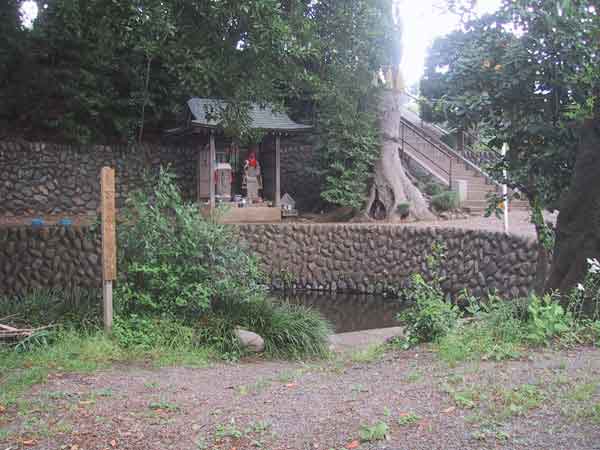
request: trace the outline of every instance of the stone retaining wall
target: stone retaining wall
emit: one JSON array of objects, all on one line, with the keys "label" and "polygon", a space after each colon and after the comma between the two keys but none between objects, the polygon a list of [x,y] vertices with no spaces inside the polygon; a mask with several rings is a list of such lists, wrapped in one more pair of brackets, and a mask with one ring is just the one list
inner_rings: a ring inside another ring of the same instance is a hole
[{"label": "stone retaining wall", "polygon": [[452,229],[415,228],[389,225],[334,224],[328,225],[285,224],[281,225],[240,225],[240,234],[260,257],[264,268],[271,278],[274,286],[279,287],[286,285],[299,289],[304,289],[376,293],[396,289],[404,284],[412,273],[421,272],[429,276],[424,260],[431,252],[431,246],[438,239],[446,245],[446,257],[442,272],[446,280],[443,284],[444,291],[455,295],[467,287],[475,296],[495,288],[502,296],[513,297],[527,294],[533,282],[536,268],[537,248],[535,242],[516,236],[507,236],[501,233]]},{"label": "stone retaining wall", "polygon": [[101,287],[100,238],[87,227],[47,227],[36,229],[29,227],[0,227],[0,295],[13,294],[36,288],[69,287]]},{"label": "stone retaining wall", "polygon": [[116,198],[118,207],[122,207],[130,191],[142,187],[145,173],[156,174],[161,166],[169,166],[175,176],[185,198],[195,198],[196,189],[195,174],[195,151],[190,148],[178,148],[155,146],[117,147],[99,146],[82,146],[19,142],[0,142],[0,216],[25,216],[54,214],[77,215],[94,214],[99,206],[100,185],[99,176],[101,167],[108,166],[115,168],[116,176]]},{"label": "stone retaining wall", "polygon": [[[145,173],[156,175],[161,166],[167,167],[176,177],[177,183],[186,199],[196,200],[196,184],[197,150],[189,141],[185,147],[174,147],[147,145],[129,147],[109,146],[84,146],[21,142],[0,142],[0,225],[3,218],[53,215],[78,216],[95,214],[99,205],[99,174],[102,166],[115,167],[117,207],[122,207],[129,193],[142,187]],[[281,193],[288,192],[297,200],[299,207],[310,209],[319,198],[321,184],[313,169],[316,162],[310,136],[286,137],[282,142]]]},{"label": "stone retaining wall", "polygon": [[[287,286],[298,289],[350,292],[377,293],[396,289],[404,284],[412,273],[421,272],[428,276],[425,259],[436,239],[446,244],[446,258],[442,275],[447,278],[442,287],[454,296],[466,287],[477,296],[490,289],[497,289],[502,296],[513,297],[527,294],[534,278],[538,248],[534,242],[520,237],[490,232],[453,229],[426,229],[387,225],[332,224],[328,225],[298,224],[276,225],[242,225],[238,227],[241,236],[261,259],[264,270],[270,275],[274,287]],[[37,230],[29,227],[0,228],[0,294],[9,294],[36,287],[100,286],[101,277],[99,237],[87,227],[65,227],[55,226]]]}]

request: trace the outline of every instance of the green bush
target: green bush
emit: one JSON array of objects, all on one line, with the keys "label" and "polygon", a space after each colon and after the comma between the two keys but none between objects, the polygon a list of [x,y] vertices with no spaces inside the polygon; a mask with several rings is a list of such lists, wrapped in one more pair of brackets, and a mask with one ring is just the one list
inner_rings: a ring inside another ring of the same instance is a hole
[{"label": "green bush", "polygon": [[415,345],[419,343],[435,341],[449,333],[455,325],[460,315],[458,307],[446,299],[440,288],[433,283],[427,283],[420,274],[414,274],[411,279],[410,287],[404,291],[406,296],[413,304],[398,315],[399,322],[404,325],[408,345]]},{"label": "green bush", "polygon": [[572,331],[575,323],[572,314],[560,305],[558,300],[547,294],[541,298],[534,295],[531,299],[528,309],[529,315],[527,323],[527,339],[534,344],[539,345],[548,343],[551,339],[565,335],[568,332]]},{"label": "green bush", "polygon": [[410,204],[408,203],[399,203],[397,207],[397,211],[403,219],[409,216],[410,212]]},{"label": "green bush", "polygon": [[427,195],[431,196],[435,196],[443,193],[444,192],[444,188],[439,184],[434,182],[428,182],[424,187],[424,191]]},{"label": "green bush", "polygon": [[453,210],[458,208],[458,197],[456,193],[451,191],[447,191],[439,194],[435,195],[431,198],[431,205],[436,211],[441,212]]},{"label": "green bush", "polygon": [[123,221],[118,226],[120,265],[120,278],[116,292],[118,314],[162,315],[192,320],[210,309],[212,303],[233,299],[241,301],[262,290],[263,277],[259,270],[255,258],[245,251],[235,235],[233,228],[203,219],[195,205],[184,202],[171,174],[161,169],[160,177],[148,185],[148,190],[136,192],[128,199]]},{"label": "green bush", "polygon": [[156,318],[149,316],[139,316],[136,314],[132,314],[125,318],[117,315],[114,319],[113,335],[121,348],[141,350],[150,350],[156,348],[169,348],[176,349],[189,348],[193,347],[195,334],[193,328],[185,325],[179,321],[166,318]]},{"label": "green bush", "polygon": [[246,302],[240,303],[231,301],[225,302],[215,306],[214,312],[205,318],[201,325],[202,341],[216,348],[219,352],[229,355],[235,355],[240,353],[239,344],[233,334],[233,330],[238,326],[256,333],[263,337],[265,341],[265,351],[267,355],[275,357],[295,358],[310,357],[321,357],[329,354],[328,338],[332,331],[331,325],[315,310],[297,305],[273,303],[270,299],[258,297]]}]

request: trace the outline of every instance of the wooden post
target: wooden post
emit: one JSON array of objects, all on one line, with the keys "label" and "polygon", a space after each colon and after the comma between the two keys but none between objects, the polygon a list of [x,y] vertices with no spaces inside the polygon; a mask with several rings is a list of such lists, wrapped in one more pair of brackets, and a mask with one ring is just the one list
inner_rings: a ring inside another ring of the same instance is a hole
[{"label": "wooden post", "polygon": [[210,208],[211,212],[215,209],[215,163],[216,157],[215,138],[214,133],[212,130],[210,133],[210,140],[209,163],[209,179],[210,187],[209,185],[210,204]]},{"label": "wooden post", "polygon": [[115,212],[115,174],[114,169],[104,166],[101,170],[101,218],[102,254],[103,299],[103,314],[105,331],[109,334],[112,330],[113,318],[113,303],[112,294],[113,282],[116,278],[116,235]]},{"label": "wooden post", "polygon": [[280,138],[280,134],[276,134],[275,147],[275,186],[274,205],[278,207],[280,204],[281,195],[280,188],[280,179],[281,159]]},{"label": "wooden post", "polygon": [[202,152],[203,148],[202,144],[201,144],[198,149],[197,158],[197,175],[196,173],[197,179],[197,201],[199,208],[201,204],[201,183],[202,161]]},{"label": "wooden post", "polygon": [[457,143],[456,148],[457,146],[457,151],[461,153],[464,152],[465,148],[465,134],[463,130],[462,129],[458,129],[457,131],[457,135],[456,140],[457,138]]}]

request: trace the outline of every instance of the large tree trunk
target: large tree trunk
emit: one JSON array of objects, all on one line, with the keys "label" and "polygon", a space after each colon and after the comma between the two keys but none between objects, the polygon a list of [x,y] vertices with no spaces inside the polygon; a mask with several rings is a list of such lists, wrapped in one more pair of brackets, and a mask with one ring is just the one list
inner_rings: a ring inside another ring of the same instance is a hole
[{"label": "large tree trunk", "polygon": [[401,215],[398,210],[398,205],[407,202],[410,206],[410,217],[417,220],[435,220],[435,215],[429,211],[428,205],[423,195],[412,182],[406,173],[399,155],[399,127],[401,116],[401,91],[389,89],[383,92],[379,105],[378,120],[382,143],[382,147],[380,157],[375,166],[374,179],[365,211],[368,216],[380,220],[397,221],[401,219]]},{"label": "large tree trunk", "polygon": [[550,275],[546,284],[546,291],[559,289],[565,294],[584,278],[587,270],[587,258],[600,258],[600,183],[598,179],[600,172],[600,119],[589,121],[584,126],[571,183],[567,193],[562,199],[556,229],[556,238],[553,262]]}]

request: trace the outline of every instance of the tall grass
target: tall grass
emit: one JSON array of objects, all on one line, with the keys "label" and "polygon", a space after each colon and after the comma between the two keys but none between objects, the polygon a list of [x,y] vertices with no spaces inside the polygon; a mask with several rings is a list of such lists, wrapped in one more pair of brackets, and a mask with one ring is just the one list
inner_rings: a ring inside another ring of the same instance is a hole
[{"label": "tall grass", "polygon": [[284,303],[275,303],[271,300],[260,297],[246,301],[228,301],[215,306],[213,313],[207,316],[202,324],[201,332],[205,341],[214,346],[221,352],[228,354],[240,352],[239,344],[233,335],[234,327],[239,326],[259,334],[265,340],[265,351],[268,356],[279,358],[323,357],[329,353],[329,343],[328,338],[333,332],[332,326],[317,311],[303,306]]},{"label": "tall grass", "polygon": [[21,294],[0,297],[0,318],[5,318],[4,323],[8,322],[17,325],[25,325],[31,327],[35,327],[53,324],[68,324],[79,328],[86,327],[94,327],[100,324],[101,312],[101,295],[98,289],[71,288],[66,290],[56,289],[34,289]]}]

